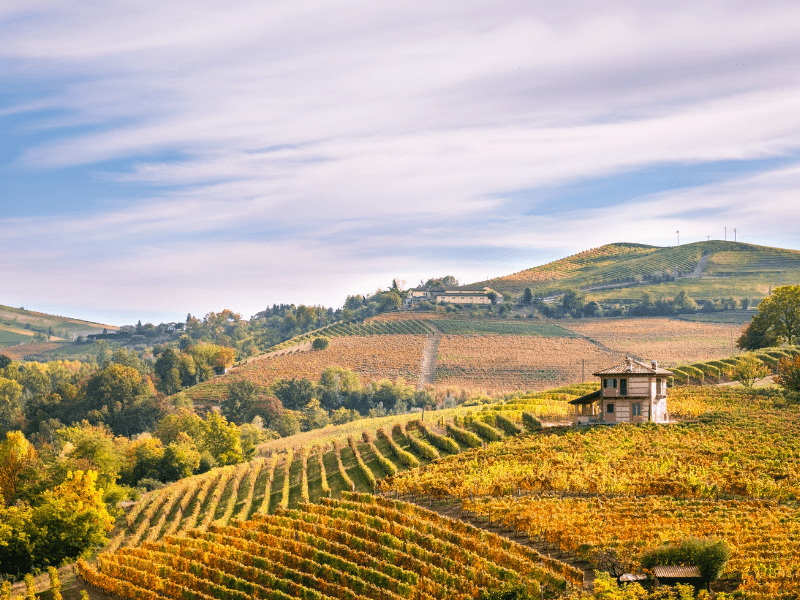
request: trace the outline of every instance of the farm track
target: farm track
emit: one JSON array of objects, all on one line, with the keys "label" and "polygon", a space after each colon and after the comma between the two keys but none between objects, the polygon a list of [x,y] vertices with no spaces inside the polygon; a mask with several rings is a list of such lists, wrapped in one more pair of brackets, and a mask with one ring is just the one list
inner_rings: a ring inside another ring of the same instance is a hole
[{"label": "farm track", "polygon": [[711,253],[704,253],[699,260],[691,277],[698,278],[702,278],[704,269],[707,263]]},{"label": "farm track", "polygon": [[427,323],[434,331],[433,335],[429,333],[420,368],[420,374],[417,387],[418,390],[422,390],[426,385],[432,385],[436,368],[436,359],[440,342],[442,337],[442,332],[429,321]]}]

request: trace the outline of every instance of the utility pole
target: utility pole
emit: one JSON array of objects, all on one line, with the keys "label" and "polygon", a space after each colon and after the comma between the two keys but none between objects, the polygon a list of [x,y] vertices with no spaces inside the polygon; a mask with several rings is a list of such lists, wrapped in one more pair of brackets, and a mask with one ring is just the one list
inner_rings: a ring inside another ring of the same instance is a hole
[{"label": "utility pole", "polygon": [[585,381],[585,359],[582,359],[582,383],[586,382]]}]

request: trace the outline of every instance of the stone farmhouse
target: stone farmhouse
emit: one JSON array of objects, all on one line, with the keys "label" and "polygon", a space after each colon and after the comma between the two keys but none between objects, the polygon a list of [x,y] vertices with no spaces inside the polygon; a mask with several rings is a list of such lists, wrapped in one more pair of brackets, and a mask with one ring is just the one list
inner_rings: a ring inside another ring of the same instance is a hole
[{"label": "stone farmhouse", "polygon": [[652,361],[650,365],[627,356],[623,364],[596,372],[594,375],[601,378],[601,389],[569,402],[575,407],[573,423],[579,425],[652,422],[665,423],[669,421],[667,405],[667,378],[674,373],[659,367],[657,361]]},{"label": "stone farmhouse", "polygon": [[442,288],[411,288],[404,302],[405,306],[412,306],[424,301],[433,301],[441,303],[462,304],[482,304],[487,305],[492,303],[489,294],[493,292],[496,296],[495,303],[503,303],[503,297],[500,293],[495,291],[488,287],[464,287]]}]

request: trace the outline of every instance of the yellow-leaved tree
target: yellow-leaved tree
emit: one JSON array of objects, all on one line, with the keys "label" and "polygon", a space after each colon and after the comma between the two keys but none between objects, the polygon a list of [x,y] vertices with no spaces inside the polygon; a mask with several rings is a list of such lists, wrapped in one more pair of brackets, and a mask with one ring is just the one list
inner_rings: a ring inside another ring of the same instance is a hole
[{"label": "yellow-leaved tree", "polygon": [[115,518],[108,513],[107,507],[103,500],[103,488],[97,488],[98,472],[94,470],[81,471],[77,470],[69,472],[65,481],[53,490],[54,497],[62,500],[77,513],[88,511],[94,511],[99,525],[106,531],[113,529]]},{"label": "yellow-leaved tree", "polygon": [[4,507],[9,506],[16,494],[20,474],[27,468],[35,464],[38,457],[36,450],[20,431],[11,431],[6,433],[6,438],[0,445],[0,494]]}]

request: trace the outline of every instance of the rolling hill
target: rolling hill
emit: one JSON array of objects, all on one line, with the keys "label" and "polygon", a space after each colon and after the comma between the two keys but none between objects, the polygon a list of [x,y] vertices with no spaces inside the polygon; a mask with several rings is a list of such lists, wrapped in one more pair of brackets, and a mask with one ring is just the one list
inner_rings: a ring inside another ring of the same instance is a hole
[{"label": "rolling hill", "polygon": [[487,285],[503,293],[521,294],[528,286],[536,296],[546,297],[559,294],[568,289],[583,290],[589,300],[603,301],[636,300],[646,291],[657,297],[674,295],[682,289],[697,299],[728,297],[756,299],[765,297],[771,288],[784,284],[800,284],[800,251],[725,241],[706,241],[670,247],[660,247],[628,243],[615,243],[588,250],[547,264],[471,285]]},{"label": "rolling hill", "polygon": [[8,306],[0,305],[0,348],[4,354],[15,360],[20,360],[26,357],[68,346],[74,338],[94,333],[101,333],[104,329],[116,331],[117,327],[83,320],[47,314]]}]

